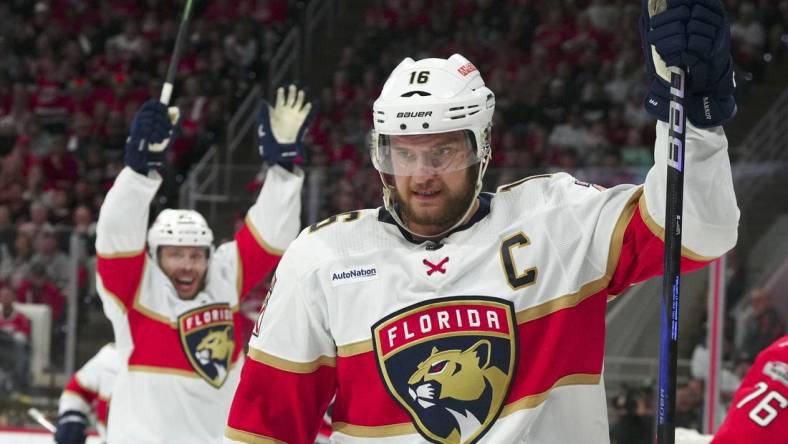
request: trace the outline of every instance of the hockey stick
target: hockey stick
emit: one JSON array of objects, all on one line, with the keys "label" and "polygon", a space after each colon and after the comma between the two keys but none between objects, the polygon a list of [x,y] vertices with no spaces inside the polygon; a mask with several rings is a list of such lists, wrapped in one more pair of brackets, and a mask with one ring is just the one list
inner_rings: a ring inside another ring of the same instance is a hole
[{"label": "hockey stick", "polygon": [[44,415],[44,414],[37,409],[32,407],[27,410],[28,415],[35,419],[36,421],[50,432],[54,434],[56,432],[56,428]]},{"label": "hockey stick", "polygon": [[[188,25],[192,7],[192,0],[186,0],[181,20],[176,38],[175,46],[172,53],[165,79],[160,96],[160,102],[166,106],[169,104],[174,87],[174,83],[183,42],[187,33]],[[144,138],[139,141],[138,150],[143,151],[147,146],[147,142]],[[153,151],[161,152],[167,146],[163,144],[158,147],[148,147]],[[168,112],[172,120],[172,113]]]},{"label": "hockey stick", "polygon": [[160,102],[165,105],[169,104],[174,85],[175,76],[177,71],[180,54],[182,50],[183,41],[186,35],[192,6],[192,0],[186,0],[176,39],[175,46],[173,50],[164,83],[161,90]]},{"label": "hockey stick", "polygon": [[[657,444],[675,444],[675,407],[677,368],[678,323],[679,311],[681,243],[681,223],[683,208],[684,155],[686,128],[686,116],[684,112],[684,106],[686,71],[682,68],[669,66],[670,82],[669,128],[666,195],[664,268],[661,303],[659,376],[658,381],[658,400],[656,416]],[[651,16],[665,10],[667,5],[665,0],[649,0],[649,12]]]}]

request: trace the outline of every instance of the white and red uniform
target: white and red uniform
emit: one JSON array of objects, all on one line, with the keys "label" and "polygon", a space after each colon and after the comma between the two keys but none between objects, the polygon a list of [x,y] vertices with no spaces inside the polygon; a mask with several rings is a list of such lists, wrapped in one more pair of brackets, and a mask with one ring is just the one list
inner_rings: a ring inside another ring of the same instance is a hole
[{"label": "white and red uniform", "polygon": [[211,256],[204,287],[193,300],[180,300],[170,280],[145,251],[149,206],[162,180],[155,172],[143,177],[127,167],[119,174],[102,207],[97,226],[97,286],[107,315],[112,322],[118,350],[122,363],[113,395],[109,421],[109,442],[114,444],[131,443],[214,443],[221,440],[231,399],[240,376],[241,342],[239,300],[277,265],[283,251],[297,234],[300,226],[300,195],[304,172],[291,173],[278,166],[270,168],[257,201],[248,211],[244,226],[235,234],[235,240],[221,245]]},{"label": "white and red uniform", "polygon": [[113,388],[120,364],[118,353],[113,343],[109,343],[101,348],[89,361],[74,374],[68,382],[59,400],[59,414],[72,410],[80,411],[88,417],[95,411],[96,427],[102,442],[107,442],[107,437],[106,433],[109,403]]},{"label": "white and red uniform", "polygon": [[[667,124],[657,123],[656,162],[643,186],[621,185],[602,191],[563,173],[525,179],[480,197],[480,209],[467,225],[444,238],[440,244],[410,242],[383,209],[345,213],[305,229],[287,251],[276,273],[275,286],[253,334],[241,381],[230,411],[225,442],[313,442],[328,403],[334,397],[332,443],[380,442],[391,443],[443,442],[534,443],[609,443],[603,372],[606,302],[633,284],[662,273]],[[721,127],[705,130],[688,127],[683,228],[682,269],[694,270],[728,251],[736,244],[739,212],[735,200],[725,135]]]},{"label": "white and red uniform", "polygon": [[727,416],[714,438],[711,444],[736,444],[740,443],[779,444],[788,443],[788,335],[781,338],[760,353],[745,377],[735,395]]}]

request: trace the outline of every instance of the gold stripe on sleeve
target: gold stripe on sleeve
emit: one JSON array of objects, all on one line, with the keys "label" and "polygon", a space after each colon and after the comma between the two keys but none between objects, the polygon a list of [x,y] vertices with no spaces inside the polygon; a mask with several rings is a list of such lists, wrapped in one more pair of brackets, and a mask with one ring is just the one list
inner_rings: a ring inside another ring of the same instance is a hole
[{"label": "gold stripe on sleeve", "polygon": [[622,251],[624,233],[634,214],[636,203],[642,193],[642,188],[639,188],[630,198],[618,218],[611,237],[605,274],[601,277],[582,285],[578,291],[552,299],[544,303],[521,311],[516,314],[517,323],[522,324],[551,314],[566,308],[574,307],[587,298],[603,290],[608,286],[617,266]]},{"label": "gold stripe on sleeve", "polygon": [[321,366],[326,366],[335,367],[335,357],[323,356],[309,362],[296,362],[280,358],[251,347],[250,347],[247,356],[251,359],[257,362],[285,371],[302,374],[315,372]]},{"label": "gold stripe on sleeve", "polygon": [[144,248],[139,250],[122,252],[104,253],[97,252],[96,254],[99,258],[104,259],[110,259],[127,258],[136,256],[144,252],[145,250]]},{"label": "gold stripe on sleeve", "polygon": [[229,439],[243,443],[254,444],[286,444],[285,442],[261,435],[232,428],[228,426],[225,431],[224,436]]},{"label": "gold stripe on sleeve", "polygon": [[265,242],[260,234],[252,223],[249,216],[247,215],[244,221],[250,232],[260,246],[263,249],[270,254],[277,256],[281,256],[284,254],[284,250],[278,249]]},{"label": "gold stripe on sleeve", "polygon": [[[652,217],[648,211],[646,202],[645,193],[640,198],[639,203],[639,207],[642,219],[651,232],[657,237],[664,240],[665,236],[664,228],[659,225]],[[703,256],[692,251],[683,245],[681,246],[681,256],[688,259],[699,262],[709,262],[717,258],[713,256]]]}]

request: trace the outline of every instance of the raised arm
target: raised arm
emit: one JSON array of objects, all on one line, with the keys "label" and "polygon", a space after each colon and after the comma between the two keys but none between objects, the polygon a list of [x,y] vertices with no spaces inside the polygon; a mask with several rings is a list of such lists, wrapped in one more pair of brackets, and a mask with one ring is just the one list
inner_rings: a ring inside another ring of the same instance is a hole
[{"label": "raised arm", "polygon": [[668,137],[669,87],[667,66],[688,66],[685,111],[687,118],[684,170],[684,211],[681,223],[682,237],[682,271],[695,269],[730,250],[736,243],[739,214],[734,191],[727,142],[722,125],[735,116],[736,106],[733,94],[735,86],[732,69],[729,27],[722,4],[717,0],[668,3],[668,10],[650,17],[647,10],[648,1],[644,0],[640,28],[651,88],[645,102],[646,109],[658,119],[655,146],[655,164],[648,173],[644,187],[624,236],[621,261],[611,284],[611,293],[619,293],[628,285],[662,272],[662,256],[664,236]]},{"label": "raised arm", "polygon": [[263,102],[259,116],[259,152],[268,168],[263,186],[256,202],[249,210],[242,227],[235,236],[239,262],[239,294],[242,298],[275,268],[284,251],[300,230],[301,196],[304,174],[300,168],[294,166],[294,162],[305,156],[303,145],[304,134],[311,121],[311,104],[305,101],[304,92],[291,85],[286,94],[284,88],[279,88],[275,107]]},{"label": "raised arm", "polygon": [[126,166],[117,177],[101,208],[96,230],[97,269],[99,292],[102,298],[110,297],[124,309],[131,303],[138,287],[145,264],[145,247],[150,203],[161,183],[161,177],[157,171],[162,165],[163,157],[173,126],[166,108],[157,102],[149,101],[142,106],[133,120],[125,149],[124,162]]}]

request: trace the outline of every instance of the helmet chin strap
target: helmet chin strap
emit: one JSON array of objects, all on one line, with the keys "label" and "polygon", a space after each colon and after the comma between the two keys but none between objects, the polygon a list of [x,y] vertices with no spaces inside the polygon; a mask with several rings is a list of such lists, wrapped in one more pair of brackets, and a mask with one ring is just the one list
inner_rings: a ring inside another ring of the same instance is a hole
[{"label": "helmet chin strap", "polygon": [[464,223],[471,214],[474,208],[474,202],[478,197],[482,187],[482,179],[486,171],[489,161],[489,156],[487,156],[481,161],[477,176],[473,198],[468,202],[468,207],[464,213],[455,223],[445,230],[437,234],[428,236],[417,233],[408,228],[407,224],[403,221],[394,207],[394,202],[393,195],[396,191],[395,185],[388,185],[383,174],[379,172],[383,184],[384,206],[400,227],[412,235],[420,239],[431,240],[442,237]]}]

